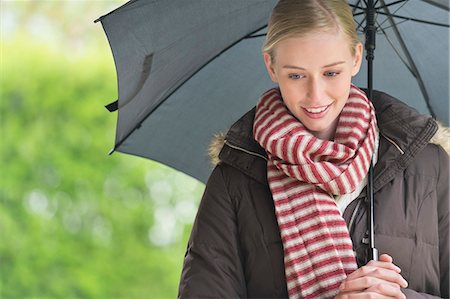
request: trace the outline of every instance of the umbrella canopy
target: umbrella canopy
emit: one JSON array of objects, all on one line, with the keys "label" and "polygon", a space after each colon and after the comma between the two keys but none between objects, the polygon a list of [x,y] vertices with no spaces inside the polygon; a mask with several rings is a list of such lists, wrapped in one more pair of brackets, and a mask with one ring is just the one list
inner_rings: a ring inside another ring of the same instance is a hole
[{"label": "umbrella canopy", "polygon": [[[212,169],[207,153],[208,144],[216,133],[225,132],[232,123],[254,106],[262,93],[273,86],[266,72],[261,52],[267,20],[277,0],[194,0],[190,1],[168,0],[140,1],[134,0],[100,18],[111,46],[117,70],[119,99],[115,104],[118,111],[115,151],[146,157],[163,163],[205,182]],[[377,16],[377,40],[375,54],[373,87],[397,97],[424,113],[433,115],[448,125],[449,97],[449,45],[449,3],[445,0],[411,1],[386,1],[380,0],[375,3],[379,8]],[[354,14],[361,32],[365,25],[363,0],[348,1],[354,8]],[[353,82],[362,88],[367,86],[367,72],[364,64],[359,74]],[[437,24],[424,23],[419,20],[432,21]]]}]

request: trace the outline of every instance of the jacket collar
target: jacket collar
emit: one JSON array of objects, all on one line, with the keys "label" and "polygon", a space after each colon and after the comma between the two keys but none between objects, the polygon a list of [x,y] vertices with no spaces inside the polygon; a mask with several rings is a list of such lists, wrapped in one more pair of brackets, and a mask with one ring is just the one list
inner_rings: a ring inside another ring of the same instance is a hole
[{"label": "jacket collar", "polygon": [[230,165],[238,169],[263,184],[267,184],[267,156],[266,152],[256,141],[253,136],[253,123],[255,115],[255,108],[253,108],[232,125],[225,137],[224,144],[220,152],[219,157],[220,161]]},{"label": "jacket collar", "polygon": [[[437,124],[431,117],[422,115],[402,102],[383,92],[374,91],[372,102],[375,108],[378,126],[380,131],[380,141],[379,158],[374,171],[375,172],[374,191],[379,189],[400,171],[407,167],[411,160],[422,148],[426,146],[437,130]],[[221,161],[239,169],[261,183],[267,183],[267,176],[266,171],[260,171],[266,168],[267,158],[266,151],[253,139],[253,122],[255,114],[255,108],[253,108],[232,125],[225,138],[225,143],[219,155]]]},{"label": "jacket collar", "polygon": [[416,111],[399,100],[383,92],[374,91],[372,102],[375,108],[378,126],[380,133],[380,143],[378,155],[378,161],[374,169],[374,193],[380,189],[400,172],[404,170],[413,160],[413,159],[430,141],[436,132],[438,128],[436,121],[430,116],[420,114]]}]

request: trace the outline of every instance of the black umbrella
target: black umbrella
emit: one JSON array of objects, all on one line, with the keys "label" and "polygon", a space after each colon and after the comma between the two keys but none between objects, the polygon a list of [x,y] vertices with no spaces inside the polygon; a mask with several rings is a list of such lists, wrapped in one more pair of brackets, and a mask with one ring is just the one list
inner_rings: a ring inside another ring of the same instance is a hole
[{"label": "black umbrella", "polygon": [[[111,46],[118,75],[118,100],[107,106],[110,111],[118,110],[117,132],[114,150],[148,158],[161,162],[205,182],[213,168],[208,160],[207,147],[214,134],[225,132],[230,125],[254,105],[261,94],[273,86],[266,72],[260,53],[268,17],[277,0],[192,0],[188,1],[170,0],[132,0],[121,7],[98,19],[102,24]],[[449,74],[448,42],[449,38],[449,0],[349,0],[360,32],[366,35],[367,62],[353,82],[362,87],[368,87],[368,94],[371,99],[373,86],[401,99],[423,113],[427,113],[448,124]],[[372,168],[369,172],[369,203],[373,201]],[[370,212],[369,223],[370,230],[369,241],[373,248],[373,214]],[[374,61],[375,44],[377,57]],[[372,254],[376,259],[376,253],[374,249]]]},{"label": "black umbrella", "polygon": [[[260,54],[263,41],[264,28],[276,0],[192,0],[188,1],[168,0],[133,0],[99,19],[103,26],[111,46],[117,70],[118,84],[118,100],[109,106],[111,110],[118,109],[117,135],[114,150],[148,158],[161,162],[205,182],[213,168],[208,160],[207,147],[213,135],[227,130],[230,125],[254,105],[261,94],[273,86],[267,74]],[[378,0],[374,3],[376,11],[375,22],[377,41],[375,68],[368,72],[365,64],[353,82],[362,87],[367,87],[367,73],[373,74],[375,88],[392,94],[424,113],[434,115],[448,125],[449,71],[448,43],[449,39],[448,16],[449,2],[445,0],[385,1]],[[367,18],[366,1],[349,1],[353,8],[359,31],[363,34]],[[433,20],[426,24],[423,20]]]}]

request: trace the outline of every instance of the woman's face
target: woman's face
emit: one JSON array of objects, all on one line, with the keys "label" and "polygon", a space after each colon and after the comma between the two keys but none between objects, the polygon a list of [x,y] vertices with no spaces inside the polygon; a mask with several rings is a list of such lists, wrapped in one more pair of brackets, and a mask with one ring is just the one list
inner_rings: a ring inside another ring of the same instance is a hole
[{"label": "woman's face", "polygon": [[284,102],[293,115],[302,122],[309,131],[317,137],[323,139],[333,139],[339,115],[347,100],[350,90],[351,78],[358,73],[361,64],[362,50],[361,43],[356,47],[355,56],[351,53],[348,39],[341,32],[320,32],[301,37],[288,38],[278,43],[275,48],[273,64],[268,54],[264,52],[264,58],[268,72],[272,80],[279,85]]}]

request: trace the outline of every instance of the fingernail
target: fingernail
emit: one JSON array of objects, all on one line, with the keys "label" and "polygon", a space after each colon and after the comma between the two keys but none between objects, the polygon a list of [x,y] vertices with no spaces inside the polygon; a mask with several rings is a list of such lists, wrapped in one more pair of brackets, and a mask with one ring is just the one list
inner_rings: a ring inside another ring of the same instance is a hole
[{"label": "fingernail", "polygon": [[339,288],[341,291],[345,289],[345,283],[342,283]]},{"label": "fingernail", "polygon": [[408,286],[408,282],[407,281],[403,279],[403,285],[402,283],[404,289],[405,288]]}]

